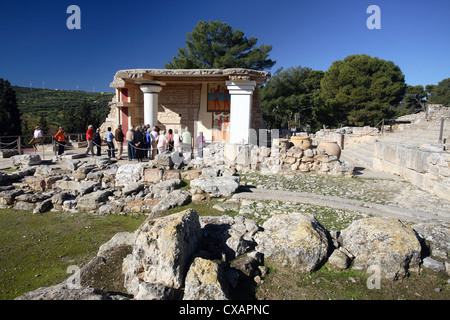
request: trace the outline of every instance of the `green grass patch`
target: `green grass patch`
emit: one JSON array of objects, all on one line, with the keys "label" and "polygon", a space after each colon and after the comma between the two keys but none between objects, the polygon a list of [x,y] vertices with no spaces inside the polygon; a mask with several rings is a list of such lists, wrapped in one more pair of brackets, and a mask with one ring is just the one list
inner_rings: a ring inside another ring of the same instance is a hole
[{"label": "green grass patch", "polygon": [[67,268],[72,264],[81,267],[96,255],[99,247],[117,233],[126,231],[131,232],[137,229],[147,216],[120,216],[116,215],[102,216],[96,216],[85,214],[73,214],[54,212],[48,212],[44,214],[34,214],[26,211],[0,210],[0,300],[9,300],[40,287],[54,285],[68,278]]}]

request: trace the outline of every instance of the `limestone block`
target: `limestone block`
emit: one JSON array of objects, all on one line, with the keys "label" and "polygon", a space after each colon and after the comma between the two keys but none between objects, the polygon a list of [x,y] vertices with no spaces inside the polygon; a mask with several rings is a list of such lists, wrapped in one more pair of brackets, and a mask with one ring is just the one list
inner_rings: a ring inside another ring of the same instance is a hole
[{"label": "limestone block", "polygon": [[161,169],[155,168],[157,169],[147,168],[146,168],[144,172],[144,179],[143,177],[144,182],[156,183],[162,180],[164,171]]},{"label": "limestone block", "polygon": [[135,182],[141,180],[144,174],[144,170],[146,165],[146,163],[139,163],[137,164],[125,164],[120,166],[117,171],[115,175],[115,185],[118,186],[124,186],[130,183]]},{"label": "limestone block", "polygon": [[13,156],[10,158],[14,167],[18,167],[29,166],[38,165],[41,163],[41,159],[39,155],[37,154],[26,154],[22,155]]},{"label": "limestone block", "polygon": [[188,263],[197,247],[197,245],[201,237],[201,231],[198,214],[195,210],[189,209],[184,211],[167,216],[156,218],[149,218],[135,231],[135,241],[133,247],[133,252],[124,259],[122,271],[125,275],[124,285],[128,292],[136,296],[139,292],[139,283],[146,282],[154,284],[160,284],[172,288],[180,289],[184,284],[184,276],[189,267]]},{"label": "limestone block", "polygon": [[418,272],[419,268],[421,253],[421,245],[413,229],[399,220],[394,218],[386,217],[376,217],[357,220],[341,232],[342,242],[342,246],[347,250],[355,257],[352,268],[358,270],[365,272],[369,267],[374,266],[379,268],[383,277],[394,280],[405,277],[408,273],[413,271]]},{"label": "limestone block", "polygon": [[204,192],[208,193],[213,197],[226,197],[230,196],[235,193],[235,192],[239,186],[239,181],[240,181],[239,177],[235,176],[220,176],[222,177],[208,178],[200,178],[192,180],[190,184],[191,188],[199,188]]},{"label": "limestone block", "polygon": [[279,268],[293,272],[299,272],[304,273],[314,271],[325,261],[329,247],[328,239],[329,235],[327,230],[311,215],[307,213],[293,213],[289,214],[278,214],[273,216],[262,225],[264,231],[257,233],[255,237],[257,244],[256,250],[264,255],[264,259],[269,261]]},{"label": "limestone block", "polygon": [[216,262],[198,257],[193,261],[186,276],[185,294],[184,292],[183,300],[229,300],[230,298],[229,294],[226,288],[226,277],[223,268]]},{"label": "limestone block", "polygon": [[162,180],[166,180],[181,179],[181,171],[179,170],[165,170],[163,174]]}]

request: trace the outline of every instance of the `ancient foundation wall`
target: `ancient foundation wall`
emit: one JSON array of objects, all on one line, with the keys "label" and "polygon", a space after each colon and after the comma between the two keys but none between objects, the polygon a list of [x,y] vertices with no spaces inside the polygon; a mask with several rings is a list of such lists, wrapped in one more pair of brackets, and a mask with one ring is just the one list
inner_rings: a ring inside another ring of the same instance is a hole
[{"label": "ancient foundation wall", "polygon": [[375,144],[373,164],[373,168],[376,170],[387,172],[397,175],[414,185],[424,190],[427,190],[443,199],[450,200],[450,153],[445,151],[438,147],[418,147],[414,145],[396,145],[377,141]]}]

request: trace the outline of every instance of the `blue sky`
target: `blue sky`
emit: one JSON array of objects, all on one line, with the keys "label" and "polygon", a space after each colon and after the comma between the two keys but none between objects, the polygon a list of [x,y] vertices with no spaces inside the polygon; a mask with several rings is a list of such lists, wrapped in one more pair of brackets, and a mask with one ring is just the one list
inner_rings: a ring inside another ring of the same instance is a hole
[{"label": "blue sky", "polygon": [[[144,68],[163,68],[165,63],[175,56],[178,48],[185,45],[186,36],[200,20],[218,20],[244,32],[247,37],[257,37],[258,45],[263,44],[274,46],[269,58],[278,61],[270,71],[274,73],[277,69],[301,66],[326,71],[335,60],[341,60],[352,54],[364,54],[392,61],[400,67],[408,84],[417,85],[436,84],[443,79],[450,77],[450,0],[419,1],[415,0],[333,0],[297,1],[241,0],[214,1],[148,0],[108,1],[62,0],[44,1],[2,0],[0,10],[1,47],[0,52],[0,77],[8,80],[14,85],[42,88],[45,81],[45,88],[74,90],[97,91],[113,91],[109,86],[116,71],[121,69]],[[70,30],[66,27],[67,7],[73,4],[81,8],[81,30]],[[378,5],[381,10],[381,30],[371,30],[366,27],[366,21],[370,15],[365,12],[370,5]]]}]

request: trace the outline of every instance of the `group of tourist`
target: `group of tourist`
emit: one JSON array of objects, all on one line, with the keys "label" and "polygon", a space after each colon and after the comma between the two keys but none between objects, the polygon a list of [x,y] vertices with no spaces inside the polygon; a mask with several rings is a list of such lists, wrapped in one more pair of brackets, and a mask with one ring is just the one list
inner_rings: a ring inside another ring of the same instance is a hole
[{"label": "group of tourist", "polygon": [[[107,150],[109,158],[116,158],[114,140],[116,141],[118,152],[117,159],[121,159],[123,152],[123,144],[125,139],[127,143],[128,157],[129,161],[137,160],[138,162],[142,162],[144,158],[154,159],[156,155],[167,151],[192,152],[192,137],[187,126],[181,134],[177,129],[165,131],[156,126],[150,127],[150,125],[137,126],[131,125],[125,135],[122,130],[122,125],[119,124],[113,135],[111,127],[107,127],[106,140],[108,148]],[[86,135],[87,146],[84,155],[101,156],[101,146],[102,140],[100,134],[100,128],[97,128],[95,132],[93,126],[89,124]],[[64,132],[64,128],[60,127],[54,137],[57,145],[58,157],[63,154],[66,141],[66,136]],[[198,151],[198,157],[203,157],[203,148],[205,144],[205,139],[201,131],[195,141],[195,146]],[[95,146],[96,152],[93,151]],[[35,136],[37,135],[35,130]]]},{"label": "group of tourist", "polygon": [[135,159],[141,162],[143,158],[154,159],[156,155],[169,151],[176,151],[180,152],[187,151],[191,151],[191,134],[187,126],[181,135],[177,129],[169,129],[167,132],[161,129],[157,126],[153,126],[151,129],[149,125],[138,126],[135,128],[132,124],[130,128],[126,133],[126,137],[128,153],[128,159],[131,161]]}]

